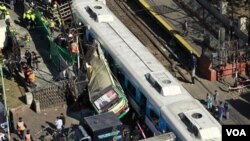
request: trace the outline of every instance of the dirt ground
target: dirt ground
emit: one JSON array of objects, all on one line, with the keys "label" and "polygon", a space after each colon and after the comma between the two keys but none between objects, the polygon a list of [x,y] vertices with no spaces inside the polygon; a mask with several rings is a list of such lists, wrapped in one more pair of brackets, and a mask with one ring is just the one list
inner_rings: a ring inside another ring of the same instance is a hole
[{"label": "dirt ground", "polygon": [[24,102],[22,98],[23,95],[25,95],[25,88],[18,83],[17,83],[15,79],[9,79],[5,78],[4,80],[5,86],[5,91],[7,99],[7,104],[8,108],[12,108],[17,107],[23,104]]}]

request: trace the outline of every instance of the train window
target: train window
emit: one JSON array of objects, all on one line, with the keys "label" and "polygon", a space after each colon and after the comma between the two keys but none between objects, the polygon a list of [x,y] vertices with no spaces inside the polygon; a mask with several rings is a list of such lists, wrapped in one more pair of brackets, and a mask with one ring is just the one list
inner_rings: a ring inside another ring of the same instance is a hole
[{"label": "train window", "polygon": [[133,97],[136,97],[136,89],[130,81],[128,81],[127,89]]},{"label": "train window", "polygon": [[112,57],[107,53],[106,52],[104,53],[108,55],[105,56],[111,68],[114,64],[114,61]]},{"label": "train window", "polygon": [[145,109],[146,107],[146,102],[147,100],[145,96],[141,91],[140,93],[141,98],[140,102],[141,108]]},{"label": "train window", "polygon": [[159,117],[152,108],[151,110],[150,108],[150,117],[154,125],[157,126],[159,121]]},{"label": "train window", "polygon": [[117,74],[118,81],[119,81],[121,85],[123,85],[125,80],[125,77],[123,73],[119,68]]},{"label": "train window", "polygon": [[89,32],[88,37],[88,42],[89,44],[93,44],[94,42],[94,38]]},{"label": "train window", "polygon": [[146,104],[147,100],[143,93],[141,91],[140,94],[140,110],[141,108],[140,112],[143,116],[144,115],[146,111]]}]

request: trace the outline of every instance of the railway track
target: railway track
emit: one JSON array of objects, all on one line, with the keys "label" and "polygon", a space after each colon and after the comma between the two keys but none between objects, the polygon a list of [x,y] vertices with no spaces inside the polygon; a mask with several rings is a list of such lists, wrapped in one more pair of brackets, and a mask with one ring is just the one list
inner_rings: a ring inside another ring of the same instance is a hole
[{"label": "railway track", "polygon": [[[140,12],[141,7],[138,6],[138,4],[121,1],[111,0],[110,0],[106,2],[108,6],[111,10],[129,29],[149,50],[165,67],[168,70],[176,77],[178,77],[185,81],[190,81],[190,75],[188,71],[185,71],[189,69],[187,67],[186,69],[184,64],[188,64],[187,63],[187,59],[184,59],[186,62],[183,62],[180,58],[180,56],[182,56],[181,58],[186,58],[187,54],[184,54],[180,55],[183,51],[182,52],[180,48],[170,48],[166,42],[167,37],[169,40],[170,38],[170,42],[174,42],[171,36],[166,34],[166,31],[164,30],[159,26],[158,26],[156,22],[151,19],[147,18],[148,15],[146,13],[146,18],[144,17],[142,18],[143,15],[138,16],[138,13],[133,12],[135,11]],[[150,25],[148,25],[148,22],[144,22],[145,18],[146,20],[150,20],[152,21]],[[129,6],[133,6],[132,8]],[[157,30],[157,34],[155,34],[156,32]]]},{"label": "railway track", "polygon": [[125,2],[113,0],[110,0],[106,2],[109,7],[116,15],[130,30],[149,50],[168,70],[172,70],[173,73],[174,69],[172,69],[172,64],[175,62],[167,56],[171,55],[164,49],[164,45],[155,38],[154,36],[145,26],[132,12],[124,3]]}]

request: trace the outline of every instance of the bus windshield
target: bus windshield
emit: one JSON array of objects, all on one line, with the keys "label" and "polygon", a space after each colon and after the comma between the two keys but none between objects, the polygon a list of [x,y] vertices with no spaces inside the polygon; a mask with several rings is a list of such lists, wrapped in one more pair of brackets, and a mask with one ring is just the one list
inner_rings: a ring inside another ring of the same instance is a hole
[{"label": "bus windshield", "polygon": [[106,106],[114,100],[118,98],[119,98],[118,94],[112,89],[110,90],[106,93],[100,97],[95,101],[94,102],[95,105],[99,110],[104,109],[105,105]]}]

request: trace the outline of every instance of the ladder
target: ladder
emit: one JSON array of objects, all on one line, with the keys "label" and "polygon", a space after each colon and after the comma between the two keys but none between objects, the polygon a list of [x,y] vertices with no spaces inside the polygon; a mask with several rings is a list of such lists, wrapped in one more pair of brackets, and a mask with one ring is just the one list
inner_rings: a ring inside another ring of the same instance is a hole
[{"label": "ladder", "polygon": [[[59,7],[55,8],[52,10],[53,20],[59,22],[60,24],[60,21],[63,26],[65,26],[67,22],[68,23],[73,19],[72,16],[73,18],[71,7],[72,2],[73,1],[69,0],[68,1],[57,6]],[[61,20],[61,21],[58,20],[62,19]]]}]

